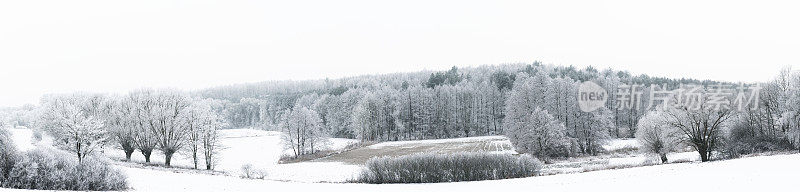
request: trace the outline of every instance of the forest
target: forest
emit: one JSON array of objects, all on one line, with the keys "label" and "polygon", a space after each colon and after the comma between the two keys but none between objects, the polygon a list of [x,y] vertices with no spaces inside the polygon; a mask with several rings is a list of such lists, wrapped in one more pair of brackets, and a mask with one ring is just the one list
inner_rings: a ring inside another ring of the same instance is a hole
[{"label": "forest", "polygon": [[[544,110],[564,126],[563,134],[569,138],[566,142],[571,143],[567,154],[595,154],[602,141],[609,138],[631,138],[635,136],[638,121],[648,110],[649,89],[643,89],[637,108],[627,107],[618,102],[618,90],[627,91],[632,85],[655,86],[672,89],[678,88],[681,84],[710,85],[724,84],[731,85],[736,83],[688,79],[673,79],[640,75],[635,76],[628,72],[609,69],[601,70],[592,67],[582,68],[545,65],[539,62],[527,64],[510,64],[469,68],[454,67],[446,71],[403,73],[358,76],[334,80],[286,81],[276,81],[225,86],[196,91],[191,94],[201,98],[217,100],[225,106],[224,118],[229,122],[229,128],[254,127],[270,130],[282,130],[290,133],[307,131],[330,137],[358,139],[362,141],[390,141],[453,138],[490,135],[504,135],[510,124],[504,119],[515,118],[515,112],[531,112],[535,107]],[[594,81],[609,92],[609,98],[602,109],[589,113],[578,110],[577,90],[580,82]],[[286,116],[299,108],[318,116],[312,122],[313,126],[303,126],[309,130],[286,130],[282,123],[287,121]],[[304,143],[296,138],[294,143]]]}]

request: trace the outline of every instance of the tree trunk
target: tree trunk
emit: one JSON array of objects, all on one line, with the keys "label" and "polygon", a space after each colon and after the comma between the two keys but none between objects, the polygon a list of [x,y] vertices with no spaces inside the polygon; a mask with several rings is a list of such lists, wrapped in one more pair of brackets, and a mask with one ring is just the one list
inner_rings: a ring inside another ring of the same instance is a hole
[{"label": "tree trunk", "polygon": [[665,154],[660,154],[660,157],[662,164],[666,164],[668,162],[667,155]]},{"label": "tree trunk", "polygon": [[80,142],[76,142],[76,154],[80,164],[81,161],[82,163],[82,155],[80,151],[81,151],[81,146]]},{"label": "tree trunk", "polygon": [[166,151],[164,152],[165,158],[165,166],[170,167],[171,165],[171,160],[173,153],[173,152]]},{"label": "tree trunk", "polygon": [[193,159],[194,165],[194,169],[198,169],[198,162],[197,153],[195,152],[193,152]]},{"label": "tree trunk", "polygon": [[146,163],[150,163],[151,162],[150,158],[152,153],[152,149],[144,150],[139,149],[145,158],[146,162]]},{"label": "tree trunk", "polygon": [[698,149],[698,153],[699,153],[701,158],[701,162],[705,162],[709,161],[709,158],[708,153],[706,147],[699,147]]},{"label": "tree trunk", "polygon": [[130,162],[131,161],[131,157],[134,151],[135,150],[127,150],[126,148],[125,152],[126,158],[126,162]]}]

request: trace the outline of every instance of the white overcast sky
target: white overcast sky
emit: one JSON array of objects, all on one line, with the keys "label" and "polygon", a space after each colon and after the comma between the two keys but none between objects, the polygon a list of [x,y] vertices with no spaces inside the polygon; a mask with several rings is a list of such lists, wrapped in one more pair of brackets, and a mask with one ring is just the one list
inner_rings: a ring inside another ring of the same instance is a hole
[{"label": "white overcast sky", "polygon": [[2,0],[0,7],[0,106],[15,106],[27,103],[37,103],[42,94],[78,91],[101,92],[122,92],[142,87],[172,87],[195,89],[219,85],[270,80],[334,78],[365,74],[447,69],[451,66],[471,66],[540,60],[548,64],[608,67],[659,76],[738,81],[766,81],[776,74],[781,67],[794,65],[800,68],[800,5],[794,1],[695,1],[677,0],[656,2],[636,0],[625,1],[571,0],[547,1],[470,1],[466,0],[340,1],[193,0],[179,1],[160,0],[114,1],[110,0],[80,1]]}]

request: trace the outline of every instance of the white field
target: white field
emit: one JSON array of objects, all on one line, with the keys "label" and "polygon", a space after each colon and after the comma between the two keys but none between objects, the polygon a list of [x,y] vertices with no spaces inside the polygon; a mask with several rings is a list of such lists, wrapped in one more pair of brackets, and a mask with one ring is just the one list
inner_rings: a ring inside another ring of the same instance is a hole
[{"label": "white field", "polygon": [[493,191],[629,191],[639,192],[644,191],[783,191],[796,187],[795,182],[800,169],[800,154],[756,157],[706,163],[685,163],[590,172],[503,180],[450,183],[424,184],[387,184],[383,185],[323,183],[303,183],[239,179],[235,177],[194,174],[185,174],[130,168],[125,168],[129,175],[129,180],[134,190],[147,191],[248,191],[271,190],[314,191],[320,190],[349,192],[364,191],[472,191],[480,192]]},{"label": "white field", "polygon": [[637,148],[640,146],[639,142],[635,139],[615,139],[608,142],[604,145],[602,146],[605,150],[609,151],[613,151],[622,149],[627,148]]},{"label": "white field", "polygon": [[[278,164],[279,157],[284,154],[291,154],[291,150],[286,150],[281,146],[280,132],[245,129],[220,130],[222,136],[221,143],[224,148],[220,154],[221,158],[215,170],[223,171],[232,176],[238,176],[243,164],[252,164],[254,168],[266,171],[268,180],[306,182],[342,182],[354,178],[362,167],[354,165],[348,165],[336,162],[307,162],[288,164]],[[10,129],[18,149],[23,150],[29,150],[35,147],[32,141],[32,134],[30,129]],[[172,166],[188,168],[193,167],[193,162],[188,154],[184,153],[173,157]],[[335,150],[343,148],[352,143],[356,140],[334,138],[329,141],[327,149]],[[100,152],[111,158],[118,160],[124,159],[124,151],[110,147]],[[158,151],[154,151],[150,158],[152,163],[164,164],[164,156]],[[145,162],[144,156],[137,150],[132,156],[132,162]],[[201,156],[200,159],[199,168],[204,168]],[[44,140],[51,140],[46,135]],[[334,171],[319,171],[321,170],[336,170]]]},{"label": "white field", "polygon": [[[248,130],[226,130],[224,142],[228,148],[223,153],[227,160],[223,159],[219,168],[225,171],[238,171],[237,165],[248,163],[264,167],[270,174],[267,180],[257,180],[241,179],[234,174],[224,175],[212,175],[137,168],[118,166],[128,173],[130,186],[137,191],[248,191],[281,190],[308,191],[316,190],[333,191],[472,191],[517,191],[521,190],[546,191],[704,191],[768,191],[772,190],[781,191],[797,187],[794,183],[800,170],[800,154],[766,156],[705,163],[694,162],[588,172],[503,180],[450,183],[424,184],[393,184],[383,185],[340,183],[309,183],[323,181],[343,181],[354,175],[361,168],[356,165],[347,165],[330,162],[317,162],[276,165],[278,155],[285,152],[279,145],[279,134],[275,132]],[[11,129],[17,143],[23,150],[32,148],[29,129]],[[638,163],[652,159],[644,154],[635,156],[602,159],[608,163]],[[696,158],[693,153],[670,154],[670,158]],[[612,141],[609,147],[622,143],[630,144],[630,141]],[[392,143],[385,146],[402,146],[400,143]],[[25,191],[21,190],[0,189],[0,191]],[[184,160],[180,160],[180,165],[188,165]],[[441,142],[439,141],[426,141],[422,143]],[[346,143],[352,141],[333,141]],[[252,143],[261,143],[264,145],[256,145]]]}]

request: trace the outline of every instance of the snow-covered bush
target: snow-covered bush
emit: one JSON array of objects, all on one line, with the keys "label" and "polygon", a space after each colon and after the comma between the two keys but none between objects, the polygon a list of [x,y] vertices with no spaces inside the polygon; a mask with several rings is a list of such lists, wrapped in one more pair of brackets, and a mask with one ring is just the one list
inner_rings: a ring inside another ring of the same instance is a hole
[{"label": "snow-covered bush", "polygon": [[738,122],[731,127],[729,133],[725,138],[721,152],[728,158],[736,158],[742,155],[764,152],[789,150],[793,149],[792,143],[785,136],[765,134],[758,131],[758,127],[754,127],[742,122]]},{"label": "snow-covered bush", "polygon": [[24,153],[14,165],[4,182],[2,183],[2,187],[25,189],[58,190],[72,190],[85,191],[89,190],[96,191],[123,190],[127,189],[126,177],[121,171],[114,168],[107,161],[88,156],[79,162],[70,155],[65,152],[53,149],[45,148],[39,148]]},{"label": "snow-covered bush", "polygon": [[265,178],[267,173],[264,170],[256,168],[251,164],[246,164],[241,166],[241,176],[242,178],[251,179],[261,179]]},{"label": "snow-covered bush", "polygon": [[32,129],[33,133],[32,136],[32,140],[37,143],[41,141],[42,141],[43,137],[43,134],[41,130],[37,129]]},{"label": "snow-covered bush", "polygon": [[8,175],[15,163],[17,158],[16,150],[8,132],[4,127],[0,127],[0,187],[5,183],[5,179]]},{"label": "snow-covered bush", "polygon": [[539,174],[543,164],[537,159],[529,155],[524,155],[518,156],[506,154],[471,153],[457,153],[455,154],[416,154],[397,157],[381,157],[370,159],[367,163],[366,168],[357,179],[357,182],[381,184],[382,183],[426,183],[449,182],[506,179],[509,178],[517,178],[535,176]]}]

